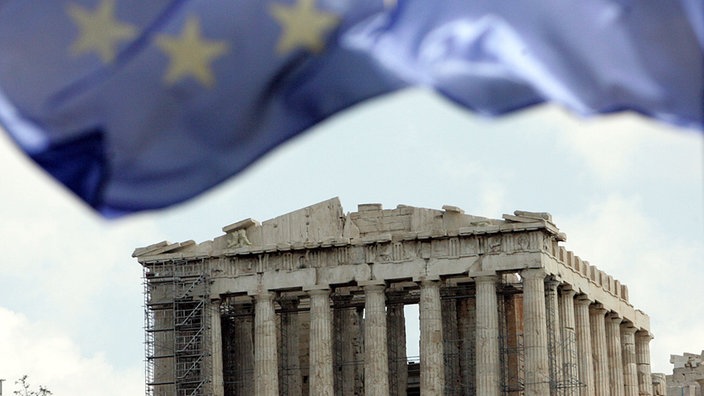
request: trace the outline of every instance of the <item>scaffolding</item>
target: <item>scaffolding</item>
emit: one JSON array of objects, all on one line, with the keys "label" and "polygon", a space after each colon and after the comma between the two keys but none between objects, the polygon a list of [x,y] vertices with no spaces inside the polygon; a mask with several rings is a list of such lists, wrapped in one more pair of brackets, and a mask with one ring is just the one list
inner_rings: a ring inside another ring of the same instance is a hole
[{"label": "scaffolding", "polygon": [[441,289],[441,299],[443,306],[443,314],[444,358],[446,383],[444,396],[476,395],[476,355],[475,351],[476,345],[474,341],[476,332],[475,297],[476,292],[474,283],[463,283],[458,285],[448,286]]},{"label": "scaffolding", "polygon": [[[146,396],[203,396],[212,394],[213,368],[213,343],[222,342],[223,363],[222,372],[225,394],[244,394],[253,390],[254,308],[251,297],[243,294],[225,296],[218,312],[211,310],[209,291],[208,264],[204,261],[171,260],[171,261],[144,264],[145,356]],[[441,290],[446,381],[445,396],[476,394],[476,290],[473,281],[462,281],[462,283],[449,283]],[[331,295],[335,340],[333,359],[336,394],[363,394],[364,368],[363,339],[364,325],[364,292],[358,286],[348,286]],[[306,292],[290,290],[281,293],[275,303],[278,332],[280,389],[285,393],[308,392],[308,352],[300,347],[308,345],[309,307]],[[520,280],[511,278],[508,273],[497,287],[500,371],[500,388],[503,396],[519,396],[525,393],[525,371],[522,318],[523,292]],[[578,381],[575,335],[569,331],[558,338],[552,326],[562,326],[553,319],[547,322],[551,395],[575,395],[583,384]],[[419,387],[414,372],[418,367],[393,338],[403,336],[399,331],[388,333],[390,372],[400,373],[405,366],[407,391],[411,394]],[[399,315],[403,315],[403,305],[418,304],[418,289],[404,287],[395,292],[390,290],[388,304],[400,305]],[[214,340],[211,327],[218,319],[222,336]],[[557,305],[546,304],[546,316],[555,318]],[[398,386],[390,379],[390,385]]]},{"label": "scaffolding", "polygon": [[208,280],[205,261],[189,262],[182,260],[172,260],[164,263],[146,264],[144,269],[145,353],[145,376],[146,382],[145,395],[150,396],[203,396],[209,393],[208,386],[211,380],[210,326]]},{"label": "scaffolding", "polygon": [[[574,332],[564,332],[563,324],[556,321],[558,305],[546,303],[547,330],[548,352],[550,375],[550,391],[551,395],[567,396],[577,396],[580,392],[580,388],[587,385],[579,381],[577,362],[576,339]],[[562,328],[559,337],[554,325]],[[546,295],[546,300],[551,297]]]}]

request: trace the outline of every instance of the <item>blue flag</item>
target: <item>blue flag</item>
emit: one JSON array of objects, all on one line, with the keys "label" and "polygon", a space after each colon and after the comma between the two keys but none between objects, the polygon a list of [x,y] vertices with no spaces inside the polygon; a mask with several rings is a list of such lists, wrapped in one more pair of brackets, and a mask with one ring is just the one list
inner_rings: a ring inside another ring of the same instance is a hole
[{"label": "blue flag", "polygon": [[429,86],[467,108],[485,114],[500,114],[546,101],[557,102],[580,114],[633,110],[673,124],[704,130],[704,3],[700,0],[397,0],[271,0],[0,0],[0,124],[31,158],[106,217],[164,207],[189,198],[234,175],[274,147],[333,114],[366,99],[413,85]]}]

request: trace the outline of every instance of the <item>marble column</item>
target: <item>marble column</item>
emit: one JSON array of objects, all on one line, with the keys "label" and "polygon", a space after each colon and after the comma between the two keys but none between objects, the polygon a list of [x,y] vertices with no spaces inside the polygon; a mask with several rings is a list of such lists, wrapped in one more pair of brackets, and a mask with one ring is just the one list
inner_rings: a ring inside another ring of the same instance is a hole
[{"label": "marble column", "polygon": [[330,306],[330,289],[314,289],[308,291],[310,298],[310,334],[309,347],[310,375],[309,380],[310,384],[309,388],[311,396],[333,396],[334,390],[334,380],[332,362],[332,314]]},{"label": "marble column", "polygon": [[595,396],[609,396],[610,389],[610,385],[608,361],[608,352],[606,344],[605,321],[605,315],[608,311],[600,304],[593,304],[590,308],[590,320],[592,347],[592,356],[594,368]]},{"label": "marble column", "polygon": [[278,349],[277,342],[274,303],[275,293],[271,292],[265,292],[255,295],[254,332],[254,384],[255,394],[259,396],[278,396],[279,392],[278,375]]},{"label": "marble column", "polygon": [[624,380],[624,396],[639,396],[637,366],[636,361],[635,338],[635,333],[637,329],[629,322],[623,322],[620,327],[621,337]]},{"label": "marble column", "polygon": [[221,299],[211,300],[209,307],[209,319],[210,323],[209,330],[209,339],[205,341],[210,343],[210,355],[211,363],[210,367],[211,373],[210,375],[212,379],[211,384],[211,391],[213,396],[224,396],[223,360],[222,339],[221,322],[220,307]]},{"label": "marble column", "polygon": [[605,316],[605,323],[609,368],[610,392],[610,396],[623,396],[624,392],[624,385],[623,366],[620,327],[622,319],[618,314],[612,312]]},{"label": "marble column", "polygon": [[406,335],[404,305],[402,300],[404,291],[398,291],[394,292],[387,292],[388,299],[387,308],[387,337],[389,368],[389,396],[405,396],[408,382],[408,376],[406,344]]},{"label": "marble column", "polygon": [[387,334],[387,329],[385,305],[386,301],[385,292],[386,288],[384,284],[364,285],[365,297],[365,318],[364,322],[365,340],[365,395],[372,396],[388,396],[389,392],[388,367]]},{"label": "marble column", "polygon": [[525,396],[545,396],[550,394],[546,314],[544,279],[546,275],[543,269],[528,269],[521,272],[523,283],[524,329],[525,377]]},{"label": "marble column", "polygon": [[302,393],[302,379],[300,365],[299,343],[300,341],[300,324],[298,308],[300,302],[298,297],[292,296],[284,296],[278,300],[281,307],[281,338],[279,346],[281,370],[280,371],[280,392],[288,396],[300,396]]},{"label": "marble column", "polygon": [[577,296],[574,301],[575,315],[575,330],[577,349],[577,361],[578,365],[579,381],[583,386],[579,388],[579,392],[580,396],[594,396],[595,393],[594,384],[592,350],[589,307],[591,303],[587,296],[582,294]]},{"label": "marble column", "polygon": [[476,394],[486,396],[498,396],[500,392],[500,370],[498,338],[499,334],[498,317],[498,309],[496,289],[497,276],[483,276],[475,278],[476,286],[476,379]]},{"label": "marble column", "polygon": [[441,282],[426,280],[421,282],[420,300],[419,305],[420,327],[420,393],[425,396],[441,396],[445,385],[442,331],[441,300],[439,291]]},{"label": "marble column", "polygon": [[[579,383],[579,376],[577,364],[577,354],[576,331],[574,299],[575,291],[567,285],[560,290],[558,303],[560,314],[560,321],[562,352],[562,365],[563,381],[565,389],[576,390]],[[575,392],[568,392],[567,393],[572,394]]]},{"label": "marble column", "polygon": [[646,396],[653,396],[653,391],[650,362],[650,350],[649,346],[652,336],[646,331],[642,330],[636,332],[635,338],[636,358],[638,377],[639,395]]},{"label": "marble column", "polygon": [[[666,378],[665,374],[659,373],[652,373],[651,375],[653,382],[652,381],[653,395],[656,396],[663,396],[667,394],[666,383]],[[692,390],[696,392],[695,388]]]},{"label": "marble column", "polygon": [[562,385],[562,366],[561,337],[557,287],[559,286],[559,282],[553,278],[548,278],[545,283],[545,291],[546,315],[550,378],[550,394],[554,396]]}]

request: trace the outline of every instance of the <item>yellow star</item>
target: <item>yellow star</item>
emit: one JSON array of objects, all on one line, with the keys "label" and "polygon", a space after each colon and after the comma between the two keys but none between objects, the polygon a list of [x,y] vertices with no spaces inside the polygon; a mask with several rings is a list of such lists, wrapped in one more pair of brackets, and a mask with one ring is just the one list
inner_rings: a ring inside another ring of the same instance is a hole
[{"label": "yellow star", "polygon": [[225,42],[203,40],[201,36],[199,20],[193,17],[188,19],[180,37],[171,37],[167,35],[162,35],[156,39],[156,45],[170,57],[170,64],[164,80],[169,84],[173,84],[189,76],[194,78],[207,87],[211,87],[215,82],[215,78],[212,72],[210,63],[218,57],[227,52],[227,46]]},{"label": "yellow star", "polygon": [[325,40],[324,35],[334,28],[339,24],[339,18],[335,15],[318,10],[314,4],[314,0],[297,0],[296,4],[292,6],[277,4],[271,5],[271,12],[273,16],[281,25],[283,30],[277,46],[277,52],[283,55],[300,47],[310,50],[312,52],[320,52],[325,46]]},{"label": "yellow star", "polygon": [[69,5],[67,11],[68,14],[80,30],[80,35],[70,48],[74,55],[78,55],[89,52],[96,52],[102,61],[106,63],[112,62],[115,58],[118,44],[123,41],[129,40],[136,36],[137,32],[134,26],[117,21],[114,16],[115,6],[114,0],[102,0],[96,11],[92,12],[74,4]]}]

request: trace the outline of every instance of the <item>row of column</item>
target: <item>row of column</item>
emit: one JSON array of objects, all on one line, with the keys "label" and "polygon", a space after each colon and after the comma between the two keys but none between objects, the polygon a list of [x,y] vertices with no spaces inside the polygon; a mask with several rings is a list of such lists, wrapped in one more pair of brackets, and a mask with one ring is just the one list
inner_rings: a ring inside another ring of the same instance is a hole
[{"label": "row of column", "polygon": [[[547,277],[543,269],[529,269],[521,272],[523,288],[523,343],[524,365],[524,395],[531,396],[577,394],[584,396],[628,396],[653,395],[650,367],[650,356],[649,343],[652,337],[645,331],[640,331],[616,313],[607,311],[601,304],[594,303],[584,294],[577,295],[568,285],[558,289],[559,282]],[[499,314],[496,286],[499,279],[495,276],[476,277],[476,394],[492,396],[501,394],[501,375],[499,341]],[[421,332],[426,327],[421,312]],[[428,351],[421,350],[421,366],[423,361],[423,353]],[[434,393],[436,388],[425,389]]]},{"label": "row of column", "polygon": [[652,395],[649,342],[652,337],[646,332],[637,330],[630,322],[626,321],[616,313],[607,311],[602,305],[593,303],[584,295],[575,296],[575,291],[567,286],[558,290],[558,282],[551,279],[546,280],[545,271],[538,269],[532,269],[521,272],[523,280],[525,373],[525,395],[552,395],[572,393],[567,389],[579,389],[578,394],[588,396],[627,396]]},{"label": "row of column", "polygon": [[[651,338],[647,332],[640,331],[614,313],[610,313],[599,304],[594,304],[584,295],[576,295],[568,286],[558,289],[559,283],[547,278],[542,268],[521,271],[523,287],[523,308],[524,395],[531,396],[566,394],[565,389],[578,389],[581,396],[629,396],[652,395],[649,342]],[[499,336],[499,311],[496,285],[500,279],[495,275],[476,277],[476,323],[475,348],[476,395],[497,396],[501,393],[501,376]],[[386,296],[384,284],[364,284],[365,296],[364,344],[364,387],[366,395],[389,395],[390,384]],[[443,348],[443,329],[440,287],[440,281],[421,281],[420,286],[420,390],[422,395],[442,395],[445,387]],[[329,288],[310,290],[309,389],[311,395],[334,396],[332,316]],[[276,319],[274,308],[275,292],[266,292],[255,296],[254,319],[254,386],[256,396],[279,396]]]},{"label": "row of column", "polygon": [[[389,351],[390,338],[397,337],[400,330],[405,334],[405,329],[394,329],[403,326],[403,303],[387,312],[386,284],[370,284],[364,286],[365,295],[364,342],[364,395],[388,395],[391,385],[404,388],[401,393],[405,392],[406,381],[394,381],[398,378],[389,379],[389,353],[397,355],[399,351]],[[265,292],[254,296],[254,330],[252,346],[238,345],[239,350],[253,350],[254,394],[264,396],[279,396],[278,353],[278,342],[282,343],[286,351],[297,347],[289,339],[277,341],[275,302],[276,292]],[[309,391],[310,395],[334,396],[333,347],[333,314],[330,302],[330,288],[308,290],[310,319],[309,338]],[[421,340],[421,394],[439,395],[443,392],[444,386],[442,325],[440,299],[440,282],[422,282],[420,302]],[[402,361],[395,356],[391,364],[402,365],[397,370],[402,377],[408,374],[404,347]],[[215,396],[224,394],[222,383],[212,385]],[[214,366],[222,367],[222,360],[213,353]],[[388,334],[387,325],[390,321],[395,334]],[[398,316],[401,320],[386,320],[389,314]],[[241,340],[249,338],[246,334],[242,334]],[[288,376],[283,376],[283,381],[289,381]],[[213,339],[215,345],[221,340]],[[291,353],[289,358],[298,353]],[[244,380],[241,385],[246,386]]]}]

